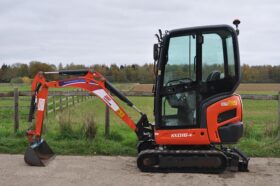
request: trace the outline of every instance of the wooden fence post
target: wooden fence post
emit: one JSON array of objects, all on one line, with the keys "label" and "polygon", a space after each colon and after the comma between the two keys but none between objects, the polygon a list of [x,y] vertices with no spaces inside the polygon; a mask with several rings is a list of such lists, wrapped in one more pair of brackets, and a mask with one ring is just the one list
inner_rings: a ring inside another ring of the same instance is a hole
[{"label": "wooden fence post", "polygon": [[106,104],[105,111],[105,138],[108,138],[109,136],[110,121],[110,115],[109,108]]},{"label": "wooden fence post", "polygon": [[17,132],[19,128],[19,95],[18,88],[14,88],[14,132]]}]

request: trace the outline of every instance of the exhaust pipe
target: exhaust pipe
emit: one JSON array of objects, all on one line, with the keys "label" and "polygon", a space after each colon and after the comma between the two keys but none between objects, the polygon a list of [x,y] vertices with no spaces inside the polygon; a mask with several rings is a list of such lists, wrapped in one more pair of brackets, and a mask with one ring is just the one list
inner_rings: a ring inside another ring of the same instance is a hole
[{"label": "exhaust pipe", "polygon": [[40,142],[37,142],[31,145],[27,148],[24,156],[24,160],[26,163],[27,164],[33,166],[46,166],[50,161],[51,160],[55,158],[55,154],[49,146],[45,140],[41,139]]}]

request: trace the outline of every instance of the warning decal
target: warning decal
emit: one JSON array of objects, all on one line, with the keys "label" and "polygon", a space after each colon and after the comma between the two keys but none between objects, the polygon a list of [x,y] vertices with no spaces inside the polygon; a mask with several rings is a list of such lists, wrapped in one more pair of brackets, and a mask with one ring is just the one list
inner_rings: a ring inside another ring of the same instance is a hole
[{"label": "warning decal", "polygon": [[38,105],[38,111],[44,111],[45,101],[45,99],[39,98]]}]

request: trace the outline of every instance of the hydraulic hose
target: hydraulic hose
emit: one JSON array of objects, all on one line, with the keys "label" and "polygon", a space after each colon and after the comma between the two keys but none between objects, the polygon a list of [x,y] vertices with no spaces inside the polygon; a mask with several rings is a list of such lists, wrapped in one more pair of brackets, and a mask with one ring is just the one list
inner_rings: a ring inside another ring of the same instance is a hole
[{"label": "hydraulic hose", "polygon": [[121,100],[127,104],[128,106],[133,107],[133,103],[121,92],[117,89],[110,83],[107,81],[105,81],[105,86],[110,92],[116,96]]},{"label": "hydraulic hose", "polygon": [[36,107],[36,102],[35,104],[36,99],[36,95],[39,90],[41,86],[41,84],[39,83],[36,88],[36,89],[31,98],[29,113],[28,118],[28,122],[32,122],[33,118],[34,118],[34,114]]}]

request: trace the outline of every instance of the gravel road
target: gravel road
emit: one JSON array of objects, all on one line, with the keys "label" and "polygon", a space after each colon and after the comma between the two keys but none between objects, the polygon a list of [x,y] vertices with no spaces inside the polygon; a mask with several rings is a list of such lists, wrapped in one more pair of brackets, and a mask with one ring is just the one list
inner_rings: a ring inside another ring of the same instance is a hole
[{"label": "gravel road", "polygon": [[14,155],[2,154],[0,157],[0,186],[18,185],[23,186],[68,186],[77,185],[81,186],[92,185],[98,185],[107,186],[115,185],[122,186],[131,185],[135,186],[140,185],[165,186],[176,185],[200,185],[215,186],[220,185],[224,186],[229,185],[242,185],[251,186],[259,185],[280,186],[280,158],[251,158],[249,168],[251,172],[245,173],[237,172],[239,173],[226,172],[222,174],[213,174],[167,173],[142,173],[137,169],[134,157],[112,156],[57,156],[53,161],[49,163],[47,167],[31,167],[26,165],[23,159],[23,155]]}]

